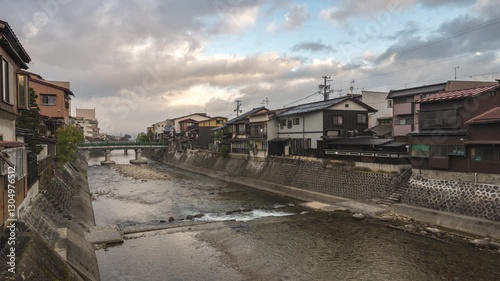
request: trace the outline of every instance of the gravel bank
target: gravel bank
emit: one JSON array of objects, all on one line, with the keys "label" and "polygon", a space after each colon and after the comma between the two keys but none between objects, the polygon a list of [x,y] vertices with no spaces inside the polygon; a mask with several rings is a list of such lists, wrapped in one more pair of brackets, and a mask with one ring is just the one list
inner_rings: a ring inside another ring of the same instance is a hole
[{"label": "gravel bank", "polygon": [[136,165],[122,164],[118,164],[113,166],[120,174],[124,176],[129,177],[136,179],[140,179],[161,180],[168,180],[169,178],[168,176],[162,173],[147,165]]}]

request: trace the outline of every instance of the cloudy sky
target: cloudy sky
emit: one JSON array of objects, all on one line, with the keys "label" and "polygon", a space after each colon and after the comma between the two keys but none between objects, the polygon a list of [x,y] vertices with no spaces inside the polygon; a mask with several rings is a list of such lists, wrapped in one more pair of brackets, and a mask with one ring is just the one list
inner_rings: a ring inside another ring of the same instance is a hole
[{"label": "cloudy sky", "polygon": [[[96,108],[102,130],[111,133],[138,133],[152,123],[181,115],[197,112],[234,117],[235,100],[242,100],[242,111],[258,107],[267,96],[270,108],[280,108],[315,93],[323,75],[332,75],[333,97],[348,93],[352,79],[355,93],[365,90],[384,91],[441,82],[455,78],[453,67],[460,66],[456,75],[462,80],[492,80],[500,78],[500,35],[500,7],[495,0],[375,0],[365,1],[335,0],[328,1],[236,0],[0,0],[0,18],[9,22],[32,58],[29,70],[38,73],[48,80],[69,80],[76,97],[73,101],[73,108]],[[321,95],[313,95],[299,103],[321,100]]]}]

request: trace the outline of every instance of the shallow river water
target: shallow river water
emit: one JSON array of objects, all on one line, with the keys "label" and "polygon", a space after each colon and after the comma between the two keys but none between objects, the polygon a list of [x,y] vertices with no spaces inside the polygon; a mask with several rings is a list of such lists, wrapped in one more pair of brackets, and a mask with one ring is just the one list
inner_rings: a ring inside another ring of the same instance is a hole
[{"label": "shallow river water", "polygon": [[[97,225],[116,224],[125,229],[138,230],[153,226],[181,226],[174,228],[128,234],[123,244],[105,249],[97,250],[97,254],[102,280],[325,280],[500,280],[500,256],[481,251],[461,242],[442,242],[388,228],[374,220],[358,221],[352,219],[350,214],[341,212],[332,213],[318,212],[302,207],[300,201],[203,176],[151,161],[148,167],[166,175],[166,179],[135,179],[124,176],[111,167],[100,166],[99,162],[103,158],[90,158],[88,172],[90,186],[95,198],[93,205]],[[127,164],[133,155],[124,156],[122,151],[114,151],[112,159],[119,164]],[[184,226],[181,219],[198,214],[205,214],[192,222],[198,225]],[[227,213],[245,208],[245,212]],[[175,222],[168,223],[169,216],[175,218]]]}]

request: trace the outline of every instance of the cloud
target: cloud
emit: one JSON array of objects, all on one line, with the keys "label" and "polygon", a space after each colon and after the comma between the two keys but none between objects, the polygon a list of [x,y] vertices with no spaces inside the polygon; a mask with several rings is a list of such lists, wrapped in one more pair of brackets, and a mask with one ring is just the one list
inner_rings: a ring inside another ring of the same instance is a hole
[{"label": "cloud", "polygon": [[310,16],[306,5],[294,5],[292,6],[291,6],[288,12],[285,16],[285,21],[284,25],[287,30],[293,30],[301,26]]},{"label": "cloud", "polygon": [[473,4],[468,0],[449,1],[443,0],[404,0],[406,1],[398,0],[381,0],[361,1],[341,0],[337,5],[323,9],[320,13],[321,18],[329,22],[336,23],[343,23],[348,20],[359,17],[373,17],[377,18],[381,14],[385,14],[391,16],[396,16],[401,13],[404,9],[418,5],[431,8],[441,6],[463,6]]},{"label": "cloud", "polygon": [[296,44],[292,47],[292,51],[307,51],[312,53],[319,52],[335,52],[335,49],[330,45],[325,44],[320,42],[307,41],[303,41]]}]

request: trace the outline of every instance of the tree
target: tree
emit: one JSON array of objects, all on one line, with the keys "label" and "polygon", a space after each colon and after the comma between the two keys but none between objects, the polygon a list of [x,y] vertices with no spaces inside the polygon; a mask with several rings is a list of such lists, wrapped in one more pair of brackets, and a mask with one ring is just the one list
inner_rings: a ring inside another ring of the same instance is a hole
[{"label": "tree", "polygon": [[149,138],[148,135],[143,132],[142,132],[138,134],[136,138],[136,142],[149,142]]},{"label": "tree", "polygon": [[41,123],[41,118],[39,113],[40,109],[36,101],[37,96],[33,88],[29,88],[29,108],[20,111],[20,117],[16,121],[16,126],[19,128],[29,129],[32,133],[32,135],[27,137],[26,140],[29,149],[34,153],[39,154],[43,149],[39,141],[39,127]]},{"label": "tree", "polygon": [[57,130],[57,154],[56,158],[58,163],[62,164],[76,160],[77,156],[78,144],[83,142],[84,138],[83,132],[74,126],[68,125]]},{"label": "tree", "polygon": [[227,158],[229,154],[229,144],[226,138],[224,138],[224,134],[223,130],[220,129],[214,132],[214,139],[218,146],[218,152],[223,158]]}]

